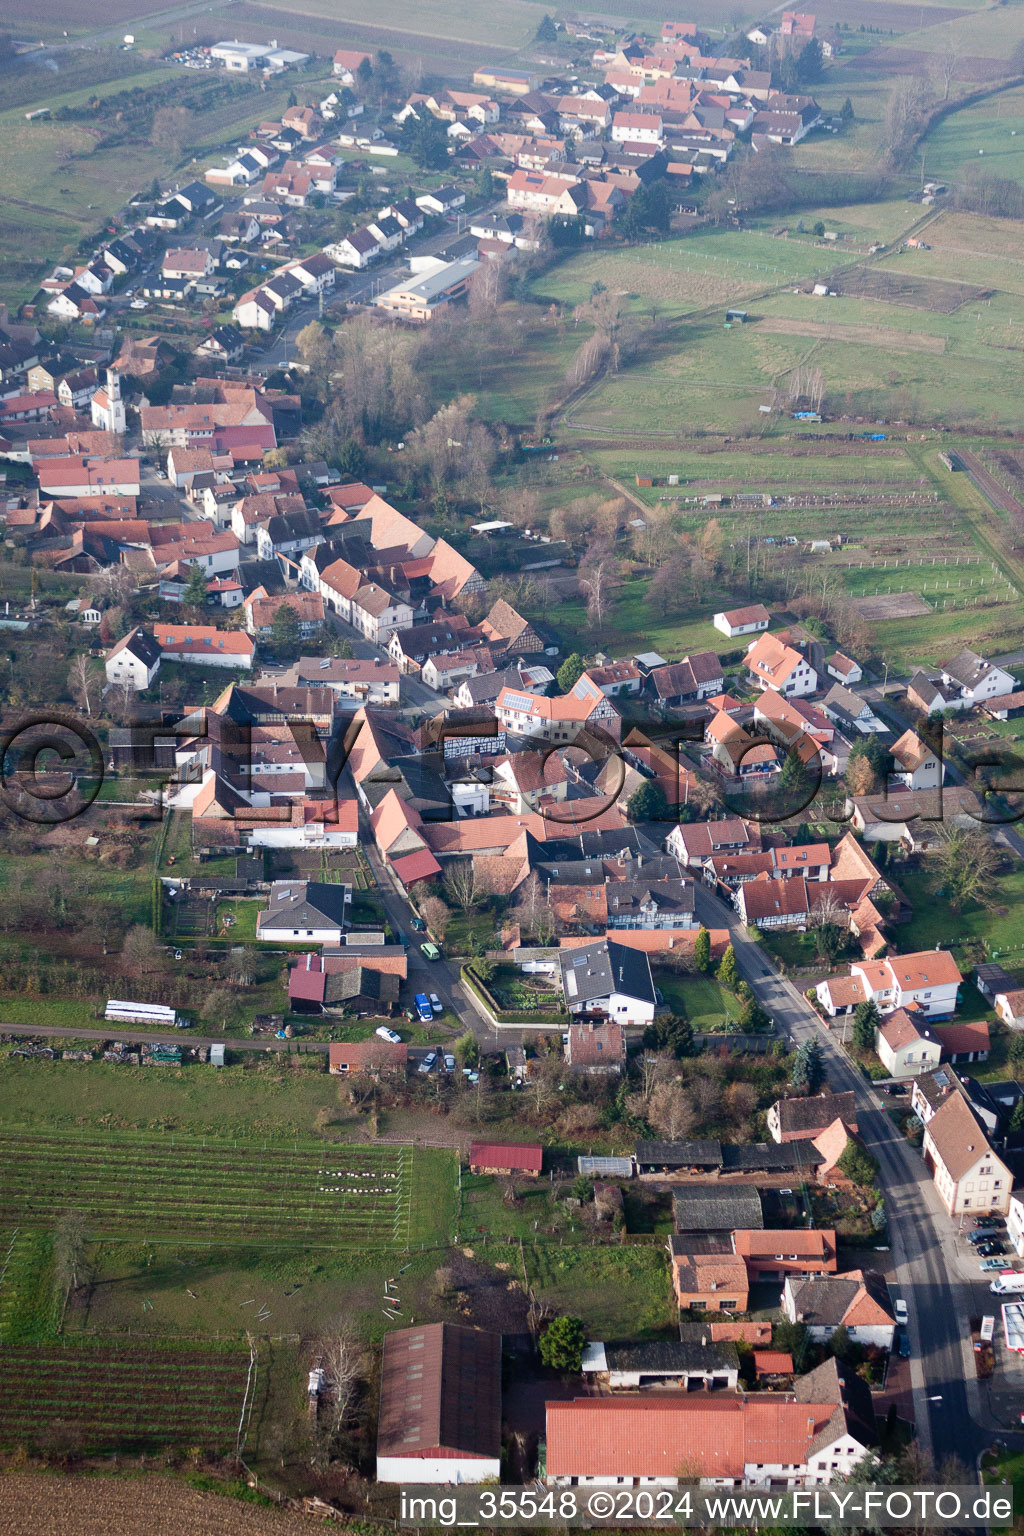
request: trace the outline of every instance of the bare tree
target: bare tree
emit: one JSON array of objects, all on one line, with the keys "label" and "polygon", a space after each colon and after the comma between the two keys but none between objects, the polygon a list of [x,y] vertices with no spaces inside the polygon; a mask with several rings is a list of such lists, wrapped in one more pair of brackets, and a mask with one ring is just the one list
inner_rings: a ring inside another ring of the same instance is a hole
[{"label": "bare tree", "polygon": [[150,928],[140,923],[130,928],[125,938],[122,950],[122,963],[127,974],[139,976],[158,969],[163,959],[163,954]]},{"label": "bare tree", "polygon": [[692,1133],[697,1117],[693,1098],[681,1082],[662,1082],[653,1091],[648,1108],[647,1116],[653,1128],[664,1138],[671,1141],[684,1140]]},{"label": "bare tree", "polygon": [[945,45],[938,57],[938,72],[943,88],[943,102],[948,101],[952,83],[956,76],[960,60],[960,51],[958,41],[952,32],[947,31],[947,36]]},{"label": "bare tree", "polygon": [[88,716],[92,716],[92,700],[94,691],[97,686],[93,668],[87,655],[83,652],[74,657],[69,670],[69,683],[73,697]]},{"label": "bare tree", "polygon": [[474,862],[471,858],[451,863],[446,868],[443,881],[445,892],[454,904],[462,911],[467,911],[474,903],[478,894],[478,890]]},{"label": "bare tree", "polygon": [[422,901],[420,906],[421,914],[432,934],[438,939],[443,941],[444,936],[451,919],[451,912],[447,905],[439,897],[427,897]]},{"label": "bare tree", "polygon": [[62,1213],[54,1230],[52,1247],[54,1291],[62,1306],[70,1290],[77,1289],[83,1269],[86,1237],[86,1223],[84,1213],[79,1209],[71,1209]]}]

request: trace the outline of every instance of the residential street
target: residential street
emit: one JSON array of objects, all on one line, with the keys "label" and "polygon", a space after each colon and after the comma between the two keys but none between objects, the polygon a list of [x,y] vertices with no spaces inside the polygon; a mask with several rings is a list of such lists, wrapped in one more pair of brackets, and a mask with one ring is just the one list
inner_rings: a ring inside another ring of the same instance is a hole
[{"label": "residential street", "polygon": [[[699,888],[698,914],[705,923],[729,927],[739,970],[779,1028],[796,1046],[813,1035],[825,1052],[830,1086],[835,1091],[852,1090],[856,1096],[859,1136],[881,1166],[897,1292],[909,1303],[910,1371],[919,1443],[939,1463],[954,1455],[973,1468],[977,1455],[992,1443],[993,1430],[978,1423],[982,1408],[969,1330],[969,1318],[999,1309],[983,1278],[964,1280],[954,1240],[954,1225],[942,1207],[920,1153],[904,1139],[882,1108],[882,1102],[854,1067],[812,1007],[791,982],[783,978],[735,914],[705,888]],[[1000,1438],[1020,1441],[1022,1437],[999,1430]]]}]

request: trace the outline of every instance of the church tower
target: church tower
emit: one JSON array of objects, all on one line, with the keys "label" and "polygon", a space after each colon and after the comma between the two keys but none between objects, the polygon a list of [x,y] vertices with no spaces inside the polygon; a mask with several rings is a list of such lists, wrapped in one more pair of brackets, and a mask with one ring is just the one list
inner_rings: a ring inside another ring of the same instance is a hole
[{"label": "church tower", "polygon": [[107,430],[122,436],[126,430],[126,415],[121,393],[121,376],[115,368],[109,368],[106,375],[107,381],[106,389],[107,397]]}]

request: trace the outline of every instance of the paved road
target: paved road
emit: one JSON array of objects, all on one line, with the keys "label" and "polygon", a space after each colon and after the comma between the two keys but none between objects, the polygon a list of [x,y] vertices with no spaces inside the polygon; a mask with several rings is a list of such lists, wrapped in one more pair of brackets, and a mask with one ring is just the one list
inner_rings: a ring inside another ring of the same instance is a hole
[{"label": "paved road", "polygon": [[968,1327],[969,1317],[994,1308],[984,1280],[968,1281],[962,1278],[952,1223],[943,1209],[920,1154],[905,1141],[884,1111],[878,1098],[794,985],[780,975],[734,914],[707,889],[699,894],[701,920],[730,928],[738,968],[779,1028],[796,1046],[813,1036],[825,1053],[830,1084],[834,1091],[852,1090],[856,1097],[859,1135],[880,1164],[888,1218],[896,1290],[908,1302],[912,1351],[910,1369],[919,1442],[938,1462],[955,1455],[972,1467],[978,1453],[992,1443],[993,1433],[977,1422],[981,1406]]}]

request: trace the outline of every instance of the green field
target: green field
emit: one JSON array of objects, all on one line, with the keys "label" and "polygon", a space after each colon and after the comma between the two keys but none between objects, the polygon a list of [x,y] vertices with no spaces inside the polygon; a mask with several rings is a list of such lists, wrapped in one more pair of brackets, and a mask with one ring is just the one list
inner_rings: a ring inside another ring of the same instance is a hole
[{"label": "green field", "polygon": [[669,1008],[684,1015],[697,1033],[722,1031],[735,1024],[739,1017],[741,1005],[735,996],[723,988],[713,977],[697,976],[679,977],[658,972],[655,978]]},{"label": "green field", "polygon": [[48,1229],[69,1207],[84,1212],[93,1239],[143,1235],[150,1241],[190,1241],[245,1244],[401,1247],[444,1234],[444,1223],[451,1220],[451,1202],[425,1207],[413,1194],[420,1160],[429,1178],[432,1164],[446,1162],[450,1181],[454,1171],[450,1156],[404,1148],[355,1147],[329,1143],[242,1143],[178,1137],[70,1136],[54,1133],[4,1131],[0,1133],[0,1161],[4,1166],[0,1208],[0,1231],[18,1226]]}]

